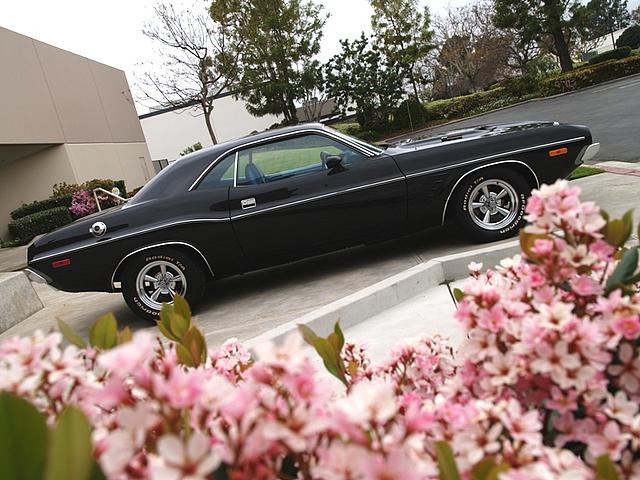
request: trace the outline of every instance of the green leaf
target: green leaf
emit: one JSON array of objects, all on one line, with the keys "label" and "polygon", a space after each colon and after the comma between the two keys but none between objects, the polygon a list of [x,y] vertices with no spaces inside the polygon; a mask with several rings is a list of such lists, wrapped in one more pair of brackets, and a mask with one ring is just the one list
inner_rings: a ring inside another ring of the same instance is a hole
[{"label": "green leaf", "polygon": [[623,220],[617,219],[609,221],[605,228],[604,236],[606,241],[611,245],[619,248],[625,243],[629,236],[625,236],[626,228]]},{"label": "green leaf", "polygon": [[84,414],[78,409],[74,407],[67,407],[60,416],[50,439],[46,472],[46,480],[90,480],[94,467],[93,449],[91,439],[91,428]]},{"label": "green leaf", "polygon": [[177,338],[182,339],[189,329],[191,325],[189,320],[182,316],[172,312],[169,316],[170,330]]},{"label": "green leaf", "polygon": [[619,475],[615,465],[607,455],[602,455],[597,458],[596,465],[596,480],[619,480]]},{"label": "green leaf", "polygon": [[79,335],[76,332],[73,328],[61,319],[58,318],[57,321],[58,327],[60,331],[66,340],[70,343],[80,348],[86,348],[87,344],[85,340]]},{"label": "green leaf", "polygon": [[298,324],[298,328],[302,335],[305,342],[312,346],[315,346],[315,341],[319,338],[312,329],[307,326],[303,324]]},{"label": "green leaf", "polygon": [[631,235],[633,228],[633,215],[634,209],[630,209],[623,215],[622,220],[625,226],[625,238],[628,240]]},{"label": "green leaf", "polygon": [[181,343],[190,353],[193,360],[197,366],[206,361],[207,353],[207,348],[205,340],[200,330],[196,327],[192,326],[183,337]]},{"label": "green leaf", "polygon": [[186,347],[181,344],[176,344],[176,352],[178,359],[180,363],[186,366],[193,367],[197,366],[197,364],[194,360],[190,351]]},{"label": "green leaf", "polygon": [[89,340],[92,346],[105,350],[112,348],[117,345],[117,321],[112,313],[108,313],[97,320],[90,329]]},{"label": "green leaf", "polygon": [[465,295],[464,291],[458,288],[454,288],[453,291],[453,296],[456,301],[457,302],[461,302],[463,299]]},{"label": "green leaf", "polygon": [[298,324],[298,328],[302,334],[305,341],[314,348],[321,358],[326,369],[346,386],[348,383],[345,376],[346,370],[343,360],[340,355],[344,341],[344,336],[337,322],[333,331],[326,339],[318,336],[306,325]]},{"label": "green leaf", "polygon": [[131,329],[127,326],[121,330],[118,334],[118,345],[131,341],[133,335]]},{"label": "green leaf", "polygon": [[188,326],[186,330],[191,326],[191,322],[192,314],[189,305],[185,299],[181,295],[176,294],[174,298],[174,302],[173,306],[175,314],[182,316],[186,321],[187,319]]},{"label": "green leaf", "polygon": [[339,339],[338,348],[338,352],[341,352],[344,345],[345,341],[344,335],[339,324],[339,322],[336,322],[334,326],[334,332]]},{"label": "green leaf", "polygon": [[617,288],[622,287],[631,283],[638,265],[638,248],[633,248],[626,252],[618,264],[616,268],[607,281],[606,286],[606,291],[610,292]]},{"label": "green leaf", "polygon": [[173,313],[173,309],[171,305],[164,303],[161,308],[160,315],[160,319],[156,322],[161,333],[167,338],[175,342],[180,342],[180,338],[173,334],[171,328],[171,314]]},{"label": "green leaf", "polygon": [[491,458],[485,458],[476,464],[472,469],[472,480],[487,480],[488,476],[495,466],[495,461]]},{"label": "green leaf", "polygon": [[47,429],[44,417],[35,407],[25,400],[7,392],[2,392],[0,396],[0,478],[15,480],[42,480],[44,472],[47,446]]},{"label": "green leaf", "polygon": [[440,480],[460,480],[460,476],[451,447],[446,441],[439,441],[434,443],[435,445],[439,470],[439,476]]}]

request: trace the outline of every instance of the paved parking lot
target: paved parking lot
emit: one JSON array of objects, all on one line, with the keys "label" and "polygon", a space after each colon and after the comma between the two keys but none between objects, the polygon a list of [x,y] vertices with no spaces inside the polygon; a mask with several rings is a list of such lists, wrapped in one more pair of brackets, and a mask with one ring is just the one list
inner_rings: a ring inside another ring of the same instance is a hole
[{"label": "paved parking lot", "polygon": [[[510,122],[528,120],[546,120],[588,125],[593,134],[594,140],[603,144],[599,154],[591,163],[613,160],[629,162],[640,162],[638,151],[638,136],[640,132],[640,125],[638,121],[638,113],[640,109],[640,74],[556,97],[537,100],[448,125],[427,130],[429,134],[438,134],[444,131],[488,123]],[[416,133],[407,136],[415,136]]]},{"label": "paved parking lot", "polygon": [[[210,344],[215,345],[232,336],[245,340],[264,332],[280,324],[294,319],[319,307],[429,259],[465,250],[473,245],[452,228],[437,228],[409,237],[369,247],[359,247],[279,267],[222,280],[210,286],[197,313],[197,320],[204,330]],[[70,294],[56,291],[47,286],[35,285],[45,305],[44,309],[0,336],[29,333],[37,328],[47,329],[54,326],[58,317],[70,323],[86,336],[93,321],[101,315],[113,311],[122,325],[128,325],[134,329],[149,328],[149,324],[134,317],[119,294],[91,293]],[[613,215],[620,215],[629,208],[637,205],[637,193],[640,189],[640,177],[609,174],[603,174],[575,181],[584,189],[584,198],[596,201]]]}]

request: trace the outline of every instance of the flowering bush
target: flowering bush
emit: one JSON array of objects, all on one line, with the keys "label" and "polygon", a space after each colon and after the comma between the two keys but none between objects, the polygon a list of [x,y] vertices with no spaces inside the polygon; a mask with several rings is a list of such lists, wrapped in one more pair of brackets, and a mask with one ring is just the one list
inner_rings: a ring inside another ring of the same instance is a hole
[{"label": "flowering bush", "polygon": [[[168,341],[155,340],[149,332],[118,331],[113,316],[101,318],[91,330],[89,346],[62,321],[59,327],[72,345],[64,346],[59,333],[7,340],[0,344],[0,389],[23,398],[44,414],[50,426],[57,422],[56,433],[70,408],[81,408],[92,427],[93,454],[106,478],[351,479],[595,479],[640,478],[640,298],[638,294],[638,250],[624,248],[631,232],[631,215],[612,221],[592,203],[580,203],[578,190],[562,181],[534,192],[527,208],[529,226],[521,233],[522,255],[503,261],[499,268],[482,273],[480,264],[471,264],[471,277],[456,295],[459,304],[456,316],[468,334],[457,355],[442,337],[420,338],[395,348],[384,363],[373,365],[362,346],[346,343],[338,325],[326,339],[305,328],[279,345],[260,345],[251,353],[233,338],[210,353],[183,300],[177,297],[174,306],[164,305],[158,326]],[[344,386],[315,371],[303,339],[319,353],[326,367]],[[4,435],[17,435],[0,427],[0,446]]]},{"label": "flowering bush", "polygon": [[71,206],[69,208],[70,213],[76,218],[80,218],[96,212],[98,211],[97,206],[92,193],[86,190],[83,190],[73,193]]}]

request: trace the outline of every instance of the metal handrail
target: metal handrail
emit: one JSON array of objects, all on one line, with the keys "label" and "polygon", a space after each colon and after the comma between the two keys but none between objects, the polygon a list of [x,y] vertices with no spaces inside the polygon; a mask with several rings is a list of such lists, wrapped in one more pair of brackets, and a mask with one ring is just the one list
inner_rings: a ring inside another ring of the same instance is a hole
[{"label": "metal handrail", "polygon": [[100,187],[97,188],[93,189],[93,193],[96,204],[98,211],[102,211],[102,209],[96,192],[99,191],[112,197],[113,197],[122,202],[125,203],[129,200]]}]

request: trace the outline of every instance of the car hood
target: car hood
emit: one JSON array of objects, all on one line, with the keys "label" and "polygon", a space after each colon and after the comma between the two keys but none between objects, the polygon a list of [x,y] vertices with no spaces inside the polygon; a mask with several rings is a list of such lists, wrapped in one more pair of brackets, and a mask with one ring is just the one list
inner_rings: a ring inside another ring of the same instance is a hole
[{"label": "car hood", "polygon": [[394,150],[397,154],[410,149],[410,150],[433,148],[438,147],[457,142],[477,139],[487,137],[491,137],[540,128],[546,128],[560,125],[556,122],[544,121],[530,121],[526,122],[499,124],[489,124],[472,127],[464,129],[453,130],[438,134],[434,134],[431,132],[391,144],[388,150],[392,155]]}]

